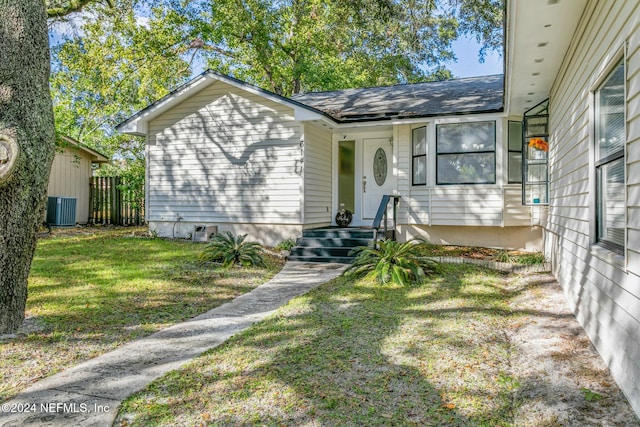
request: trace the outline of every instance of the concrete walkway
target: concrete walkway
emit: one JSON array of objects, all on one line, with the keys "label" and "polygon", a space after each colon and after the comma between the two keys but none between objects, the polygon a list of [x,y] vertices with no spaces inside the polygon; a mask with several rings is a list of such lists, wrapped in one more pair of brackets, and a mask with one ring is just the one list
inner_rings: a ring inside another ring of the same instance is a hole
[{"label": "concrete walkway", "polygon": [[13,399],[1,405],[0,414],[0,427],[29,425],[48,426],[111,426],[117,415],[120,403],[131,394],[140,390],[152,381],[168,372],[176,369],[207,350],[219,345],[232,336],[266,317],[292,298],[340,275],[347,266],[340,264],[315,264],[299,262],[289,262],[272,280],[229,302],[189,321],[175,325],[145,338],[127,344],[117,349],[38,382]]}]

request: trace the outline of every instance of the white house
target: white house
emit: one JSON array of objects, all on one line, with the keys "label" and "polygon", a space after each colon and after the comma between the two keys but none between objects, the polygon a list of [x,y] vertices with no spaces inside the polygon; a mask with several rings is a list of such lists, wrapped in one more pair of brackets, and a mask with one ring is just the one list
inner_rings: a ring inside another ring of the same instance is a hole
[{"label": "white house", "polygon": [[568,0],[520,0],[508,2],[506,55],[505,112],[511,117],[520,117],[528,107],[548,97],[549,189],[549,209],[543,232],[545,253],[552,260],[553,271],[564,290],[569,304],[637,413],[640,413],[640,3],[636,0]]},{"label": "white house", "polygon": [[208,71],[120,125],[120,131],[147,137],[147,222],[161,235],[188,235],[199,225],[215,225],[272,245],[286,238],[300,236],[303,229],[333,225],[341,204],[353,212],[353,226],[370,226],[384,194],[399,194],[398,233],[404,238],[421,235],[437,242],[539,250],[542,244],[540,222],[544,208],[521,206],[520,164],[521,132],[509,132],[509,119],[503,111],[503,76],[491,76],[430,83],[298,95],[289,100],[227,76]]},{"label": "white house", "polygon": [[199,225],[213,225],[272,245],[286,238],[300,236],[303,230],[335,224],[335,216],[342,206],[353,212],[352,226],[370,226],[383,194],[399,195],[397,234],[400,240],[421,236],[438,243],[525,249],[544,249],[576,315],[636,411],[640,414],[640,6],[636,0],[513,0],[507,2],[505,76],[489,76],[430,83],[303,94],[288,99],[217,73],[207,71],[118,126],[120,131],[143,136],[147,139],[147,222],[158,234],[187,236]]}]

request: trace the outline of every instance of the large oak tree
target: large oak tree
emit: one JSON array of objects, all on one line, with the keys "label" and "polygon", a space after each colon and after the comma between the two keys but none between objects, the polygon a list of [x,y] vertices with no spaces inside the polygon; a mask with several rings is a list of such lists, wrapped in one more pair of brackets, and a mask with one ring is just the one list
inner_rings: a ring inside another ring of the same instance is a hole
[{"label": "large oak tree", "polygon": [[84,6],[90,0],[53,1],[47,4],[42,0],[0,0],[0,334],[13,333],[23,322],[27,293],[27,280],[36,244],[36,231],[43,218],[44,202],[54,150],[55,131],[49,85],[50,65],[47,20],[50,14],[54,16],[63,16]]}]

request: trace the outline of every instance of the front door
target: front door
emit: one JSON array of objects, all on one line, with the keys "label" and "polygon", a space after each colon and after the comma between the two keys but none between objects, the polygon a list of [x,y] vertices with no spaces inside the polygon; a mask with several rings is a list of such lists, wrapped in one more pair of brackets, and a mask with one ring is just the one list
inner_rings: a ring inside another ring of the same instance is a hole
[{"label": "front door", "polygon": [[393,194],[394,187],[393,172],[393,159],[391,138],[371,138],[369,139],[363,139],[363,165],[362,188],[362,215],[363,219],[373,219],[376,214],[383,195],[388,194]]}]

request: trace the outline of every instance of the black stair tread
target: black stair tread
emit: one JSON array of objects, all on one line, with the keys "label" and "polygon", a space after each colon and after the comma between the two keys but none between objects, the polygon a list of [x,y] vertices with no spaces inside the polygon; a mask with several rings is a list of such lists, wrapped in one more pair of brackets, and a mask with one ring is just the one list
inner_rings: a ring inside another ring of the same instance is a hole
[{"label": "black stair tread", "polygon": [[320,263],[338,263],[349,264],[353,262],[354,258],[350,257],[332,257],[310,256],[289,256],[286,260],[293,261],[315,262]]},{"label": "black stair tread", "polygon": [[348,247],[367,246],[374,240],[367,238],[339,238],[333,237],[329,238],[319,237],[303,237],[298,239],[297,246],[312,247]]},{"label": "black stair tread", "polygon": [[291,255],[299,255],[304,256],[308,255],[313,256],[346,256],[350,253],[353,248],[345,247],[304,247],[298,246],[291,249]]},{"label": "black stair tread", "polygon": [[360,229],[345,229],[337,228],[335,229],[311,229],[303,230],[303,237],[313,237],[336,238],[373,238],[374,234],[374,230]]}]

